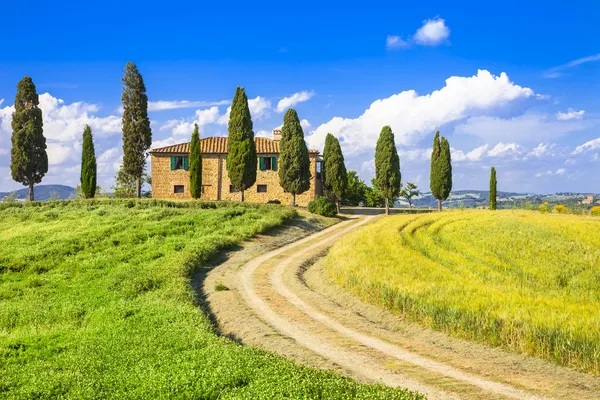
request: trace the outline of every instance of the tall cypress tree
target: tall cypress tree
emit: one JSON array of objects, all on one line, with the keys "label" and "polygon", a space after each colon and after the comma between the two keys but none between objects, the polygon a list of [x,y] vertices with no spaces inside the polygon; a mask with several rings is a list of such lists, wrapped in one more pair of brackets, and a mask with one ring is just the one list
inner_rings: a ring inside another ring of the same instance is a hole
[{"label": "tall cypress tree", "polygon": [[256,181],[257,171],[257,159],[256,146],[254,139],[253,125],[248,105],[248,100],[243,87],[237,87],[232,104],[230,114],[230,118],[228,124],[228,150],[227,165],[228,175],[232,184],[241,191],[241,201],[244,202],[244,191],[254,185]]},{"label": "tall cypress tree", "polygon": [[97,166],[92,131],[90,126],[86,125],[84,129],[83,136],[82,152],[81,173],[80,179],[82,192],[85,198],[94,198],[96,190],[97,172]]},{"label": "tall cypress tree", "polygon": [[297,113],[294,109],[288,109],[284,116],[284,122],[281,133],[280,148],[280,163],[278,172],[279,176],[280,184],[284,191],[292,194],[292,206],[296,206],[296,195],[303,193],[309,189],[311,176],[310,171],[310,162],[308,150],[304,138],[304,134]]},{"label": "tall cypress tree", "polygon": [[489,207],[490,205],[490,210],[496,210],[497,206],[497,187],[496,172],[495,167],[491,167],[490,178],[490,198],[489,200],[490,202]]},{"label": "tall cypress tree", "polygon": [[122,79],[123,84],[122,99],[123,110],[122,121],[123,147],[123,168],[125,173],[133,178],[137,181],[136,188],[137,198],[141,197],[141,193],[142,177],[145,171],[147,154],[152,142],[152,134],[150,126],[150,121],[148,117],[148,100],[143,79],[136,66],[133,62],[128,62],[125,68],[124,75]]},{"label": "tall cypress tree", "polygon": [[43,134],[43,124],[42,113],[39,107],[39,98],[34,84],[31,78],[26,76],[18,83],[15,101],[15,110],[12,116],[11,172],[13,180],[29,187],[29,200],[34,201],[34,184],[40,183],[48,170],[48,162],[46,140]]},{"label": "tall cypress tree", "polygon": [[442,201],[446,200],[451,192],[452,184],[452,173],[450,147],[446,138],[440,136],[438,131],[435,135],[433,144],[433,148],[431,158],[430,181],[430,187],[432,194],[438,201],[438,210],[442,211]]},{"label": "tall cypress tree", "polygon": [[201,197],[202,185],[202,157],[200,144],[199,131],[198,125],[196,123],[194,129],[192,136],[190,146],[190,157],[189,161],[190,181],[190,191],[192,198],[197,199]]},{"label": "tall cypress tree", "polygon": [[338,214],[340,211],[340,203],[348,185],[348,180],[347,173],[342,152],[338,139],[331,134],[329,132],[326,137],[323,155],[324,172],[323,170],[325,191],[329,197],[333,198],[336,203]]},{"label": "tall cypress tree", "polygon": [[375,184],[378,191],[384,197],[386,214],[389,215],[389,201],[394,199],[399,195],[401,184],[400,162],[395,143],[394,135],[390,126],[384,126],[381,131],[379,138],[376,145],[375,158],[375,167],[376,171]]}]

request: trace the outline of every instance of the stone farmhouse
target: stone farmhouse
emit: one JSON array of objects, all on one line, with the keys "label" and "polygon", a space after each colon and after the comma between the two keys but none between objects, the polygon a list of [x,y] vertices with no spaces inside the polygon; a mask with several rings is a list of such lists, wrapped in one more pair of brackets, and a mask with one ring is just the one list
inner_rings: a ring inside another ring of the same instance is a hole
[{"label": "stone farmhouse", "polygon": [[[190,142],[153,149],[150,151],[152,168],[152,197],[163,199],[191,199],[189,188],[189,156]],[[291,194],[285,193],[279,182],[278,172],[280,130],[276,129],[273,133],[274,139],[259,137],[255,138],[257,153],[257,177],[255,185],[245,191],[245,200],[251,202],[266,203],[270,201],[279,201],[283,204],[289,204],[292,198]],[[227,174],[227,137],[208,137],[200,140],[203,159],[202,164],[202,189],[201,200],[231,200],[238,201],[240,197],[239,190],[232,185]],[[323,192],[323,187],[321,174],[322,166],[322,160],[317,150],[309,149],[311,177],[309,190],[296,196],[296,204],[305,206]]]}]

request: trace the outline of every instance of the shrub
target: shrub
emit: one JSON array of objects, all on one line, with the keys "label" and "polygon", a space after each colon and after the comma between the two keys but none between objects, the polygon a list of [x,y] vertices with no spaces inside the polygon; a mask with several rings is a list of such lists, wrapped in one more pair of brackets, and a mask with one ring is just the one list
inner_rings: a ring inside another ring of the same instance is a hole
[{"label": "shrub", "polygon": [[312,213],[327,217],[334,217],[337,213],[337,209],[335,204],[331,200],[323,196],[319,196],[314,200],[308,203],[308,211]]},{"label": "shrub", "polygon": [[549,203],[547,202],[542,203],[544,204],[539,205],[538,210],[543,213],[549,213],[550,211]]},{"label": "shrub", "polygon": [[593,206],[590,211],[590,215],[595,216],[600,216],[600,206]]},{"label": "shrub", "polygon": [[560,214],[568,214],[568,209],[566,206],[562,205],[557,205],[554,207],[554,211]]}]

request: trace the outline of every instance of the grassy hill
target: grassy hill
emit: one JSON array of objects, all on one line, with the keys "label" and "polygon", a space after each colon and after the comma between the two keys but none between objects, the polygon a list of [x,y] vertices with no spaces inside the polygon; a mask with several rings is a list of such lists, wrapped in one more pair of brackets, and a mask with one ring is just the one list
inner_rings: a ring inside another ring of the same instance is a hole
[{"label": "grassy hill", "polygon": [[391,309],[427,326],[447,333],[547,359],[595,374],[600,373],[600,261],[600,217],[547,214],[517,210],[496,211],[480,211],[450,212],[414,215],[399,215],[383,219],[343,238],[332,248],[327,259],[328,272],[339,284],[368,301]]},{"label": "grassy hill", "polygon": [[[65,200],[74,197],[76,194],[76,190],[71,187],[63,185],[35,185],[34,192],[35,200],[40,200],[42,201],[50,199],[53,196],[58,199]],[[29,188],[24,188],[11,192],[0,192],[0,200],[10,195],[15,192],[18,199],[28,199],[29,195]]]},{"label": "grassy hill", "polygon": [[[529,203],[534,206],[536,206],[544,202],[548,202],[551,204],[576,204],[583,199],[589,194],[577,193],[539,194],[527,193],[503,192],[497,192],[497,196],[498,208],[506,208],[521,207]],[[461,207],[468,208],[487,207],[489,204],[489,191],[471,190],[458,190],[452,192],[447,200],[443,202],[443,206],[447,208],[457,208]],[[429,193],[424,193],[423,195],[415,199],[413,203],[415,207],[426,207],[433,208],[437,207],[437,200]],[[401,200],[399,203],[403,206],[405,202]]]},{"label": "grassy hill", "polygon": [[106,200],[39,203],[0,203],[0,367],[0,398],[125,399],[179,398],[216,399],[328,398],[333,399],[417,399],[422,397],[402,389],[360,384],[332,372],[310,369],[262,350],[243,346],[216,333],[208,317],[202,312],[190,283],[190,277],[195,268],[208,262],[217,252],[294,218],[296,211],[284,206],[254,204],[115,200]]}]

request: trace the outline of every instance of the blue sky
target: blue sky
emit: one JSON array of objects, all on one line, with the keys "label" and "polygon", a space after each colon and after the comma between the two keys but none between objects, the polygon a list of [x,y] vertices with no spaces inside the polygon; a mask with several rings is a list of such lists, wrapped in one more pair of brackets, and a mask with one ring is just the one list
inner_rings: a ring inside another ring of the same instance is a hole
[{"label": "blue sky", "polygon": [[381,1],[371,6],[328,2],[218,3],[190,2],[78,2],[63,1],[59,4],[48,2],[6,3],[0,21],[5,38],[0,59],[0,192],[21,188],[10,178],[10,121],[17,82],[25,75],[32,76],[40,94],[51,166],[42,183],[78,184],[82,126],[90,123],[95,135],[100,185],[110,187],[121,156],[120,113],[121,74],[127,60],[135,61],[144,76],[150,102],[154,146],[188,141],[194,121],[201,125],[202,136],[226,135],[227,108],[238,84],[245,87],[251,102],[255,134],[267,136],[282,123],[283,111],[290,106],[296,108],[303,122],[308,145],[321,149],[327,131],[339,137],[349,169],[355,169],[367,181],[372,175],[374,146],[382,126],[391,125],[396,137],[404,182],[415,181],[427,191],[431,140],[436,129],[449,138],[453,151],[454,189],[487,189],[490,166],[497,166],[500,190],[524,192],[600,192],[596,177],[600,169],[600,29],[597,24],[600,3],[592,1],[483,3],[430,1],[420,5]]}]

